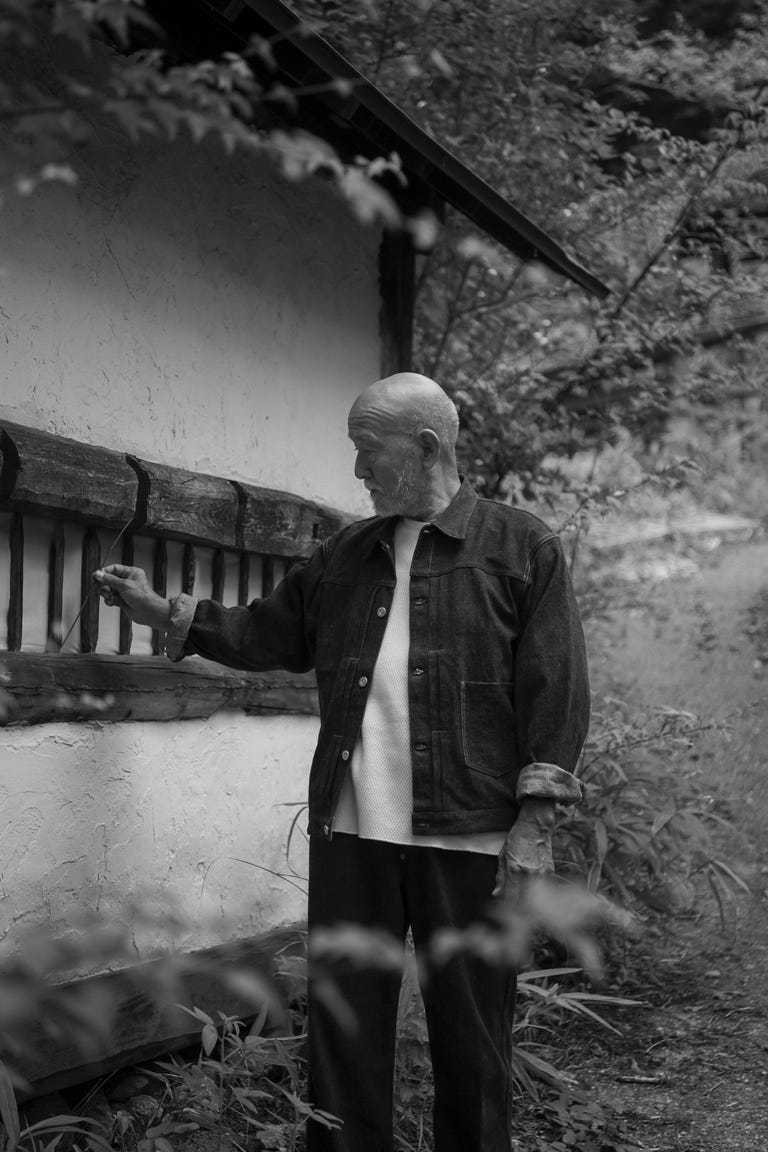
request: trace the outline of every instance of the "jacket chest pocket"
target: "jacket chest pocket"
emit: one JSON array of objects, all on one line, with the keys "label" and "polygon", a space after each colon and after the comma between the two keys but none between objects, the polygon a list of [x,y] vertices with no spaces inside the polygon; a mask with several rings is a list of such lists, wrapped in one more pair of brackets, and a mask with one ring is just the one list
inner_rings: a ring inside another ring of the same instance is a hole
[{"label": "jacket chest pocket", "polygon": [[514,685],[510,682],[489,682],[461,681],[461,731],[462,749],[465,762],[469,768],[490,776],[498,777],[517,770],[517,763],[514,710],[512,704],[512,696]]}]

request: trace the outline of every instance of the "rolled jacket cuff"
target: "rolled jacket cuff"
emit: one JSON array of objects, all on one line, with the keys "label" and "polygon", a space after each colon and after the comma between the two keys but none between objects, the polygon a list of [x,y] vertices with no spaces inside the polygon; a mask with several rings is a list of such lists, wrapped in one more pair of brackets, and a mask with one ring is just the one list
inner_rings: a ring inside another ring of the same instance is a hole
[{"label": "rolled jacket cuff", "polygon": [[571,773],[554,764],[543,762],[533,762],[522,770],[518,779],[516,799],[520,801],[528,797],[554,800],[565,805],[579,803],[582,798],[582,787],[577,778]]},{"label": "rolled jacket cuff", "polygon": [[181,593],[169,599],[171,610],[165,641],[165,655],[174,662],[180,661],[184,655],[184,647],[188,633],[193,621],[198,601],[196,597]]}]

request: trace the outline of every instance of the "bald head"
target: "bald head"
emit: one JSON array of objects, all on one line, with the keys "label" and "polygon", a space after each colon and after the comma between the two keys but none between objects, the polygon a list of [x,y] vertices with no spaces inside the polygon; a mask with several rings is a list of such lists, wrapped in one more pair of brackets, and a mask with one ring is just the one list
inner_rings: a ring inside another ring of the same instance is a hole
[{"label": "bald head", "polygon": [[350,428],[357,419],[371,415],[398,432],[414,436],[424,429],[431,429],[439,437],[441,453],[448,461],[455,461],[455,449],[459,426],[458,414],[455,405],[445,392],[434,380],[416,373],[401,372],[378,381],[362,391],[355,401],[350,412]]},{"label": "bald head", "polygon": [[370,385],[356,399],[349,413],[349,434],[357,451],[355,475],[365,482],[377,512],[386,515],[401,515],[419,519],[431,519],[449,504],[460,485],[456,464],[456,443],[459,423],[455,405],[435,381],[415,373],[398,373]]}]

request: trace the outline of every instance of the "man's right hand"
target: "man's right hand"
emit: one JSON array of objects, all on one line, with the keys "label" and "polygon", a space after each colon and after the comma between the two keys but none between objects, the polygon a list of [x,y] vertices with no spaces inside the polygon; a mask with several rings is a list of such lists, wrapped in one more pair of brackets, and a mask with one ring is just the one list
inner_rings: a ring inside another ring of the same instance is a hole
[{"label": "man's right hand", "polygon": [[167,629],[170,617],[170,605],[168,600],[160,596],[152,590],[145,572],[140,568],[114,564],[94,572],[92,578],[97,586],[98,592],[108,605],[122,607],[136,624],[144,624],[161,631]]}]

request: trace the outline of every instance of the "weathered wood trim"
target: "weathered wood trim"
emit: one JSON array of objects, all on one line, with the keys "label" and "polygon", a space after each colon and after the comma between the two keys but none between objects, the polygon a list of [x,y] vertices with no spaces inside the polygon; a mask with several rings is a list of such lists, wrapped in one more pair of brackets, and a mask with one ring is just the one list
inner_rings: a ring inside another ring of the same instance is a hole
[{"label": "weathered wood trim", "polygon": [[308,557],[319,542],[337,531],[347,520],[340,512],[285,492],[153,462],[0,420],[0,508],[78,521],[115,530],[131,523],[132,529],[187,542],[288,557]]},{"label": "weathered wood trim", "polygon": [[[0,664],[9,678],[4,687],[14,698],[18,709],[13,723],[39,723],[54,720],[171,720],[207,717],[222,708],[243,709],[253,714],[277,712],[314,715],[319,712],[314,674],[299,675],[277,671],[262,674],[232,670],[194,656],[176,664],[154,657],[0,652]],[[102,702],[96,711],[91,703],[94,697]]]},{"label": "weathered wood trim", "polygon": [[238,547],[244,550],[282,557],[305,557],[311,555],[320,542],[338,531],[347,521],[341,513],[282,491],[258,487],[235,480],[240,499],[238,526]]},{"label": "weathered wood trim", "polygon": [[123,454],[1,420],[2,468],[0,475],[0,501],[13,508],[35,511],[108,526],[121,525],[133,517],[137,506],[138,486],[137,476]]},{"label": "weathered wood trim", "polygon": [[181,540],[194,540],[211,545],[235,547],[239,498],[234,485],[224,478],[151,462],[129,455],[130,462],[142,478],[142,492],[146,494],[142,520],[145,528]]},{"label": "weathered wood trim", "polygon": [[412,240],[406,231],[385,231],[380,245],[379,260],[381,370],[382,377],[401,371],[410,371],[412,366],[415,280],[415,253]]},{"label": "weathered wood trim", "polygon": [[[219,1011],[247,1021],[257,1014],[258,1006],[235,992],[228,978],[240,972],[263,981],[275,997],[269,1019],[274,1027],[282,1028],[284,1008],[281,989],[275,982],[278,955],[302,952],[303,924],[275,928],[256,937],[183,955],[175,955],[111,972],[52,986],[34,1019],[20,1021],[17,1035],[3,1037],[19,1047],[10,1061],[31,1086],[31,1092],[20,1095],[40,1095],[105,1076],[118,1069],[146,1062],[198,1042],[201,1025],[178,1006],[198,1007],[217,1020]],[[112,1006],[112,1027],[88,1034],[86,1044],[78,1043],[77,1030],[71,1023],[81,1017],[76,1008],[87,1001]]]}]

